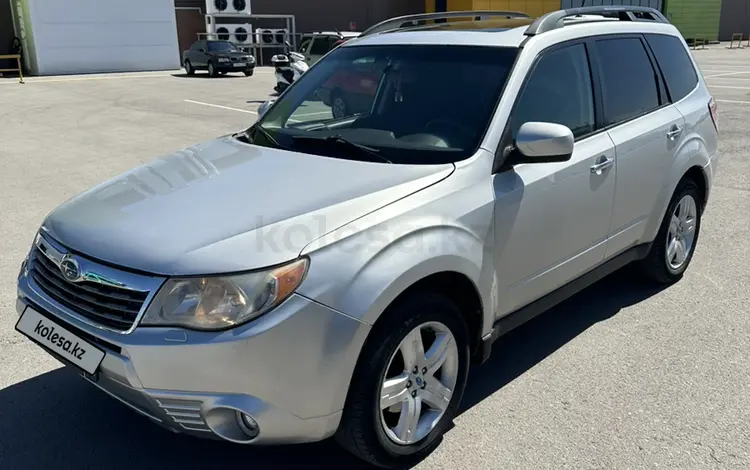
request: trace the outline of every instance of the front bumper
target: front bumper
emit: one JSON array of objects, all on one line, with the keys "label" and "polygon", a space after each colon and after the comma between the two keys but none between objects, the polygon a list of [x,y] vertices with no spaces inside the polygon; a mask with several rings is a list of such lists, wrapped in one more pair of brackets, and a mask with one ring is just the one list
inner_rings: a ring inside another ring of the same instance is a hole
[{"label": "front bumper", "polygon": [[[331,436],[337,429],[352,372],[369,326],[299,295],[294,295],[276,309],[248,324],[224,332],[201,332],[175,328],[137,328],[129,335],[94,328],[73,317],[40,290],[31,277],[20,276],[16,309],[20,315],[29,306],[104,350],[106,355],[93,377],[68,364],[88,381],[141,414],[172,431],[242,443],[269,444],[312,442]],[[252,416],[259,425],[259,435],[252,440],[243,432],[237,411]]]},{"label": "front bumper", "polygon": [[255,67],[255,63],[250,63],[243,67],[234,67],[234,63],[222,63],[216,64],[217,71],[226,72],[240,72],[253,71]]}]

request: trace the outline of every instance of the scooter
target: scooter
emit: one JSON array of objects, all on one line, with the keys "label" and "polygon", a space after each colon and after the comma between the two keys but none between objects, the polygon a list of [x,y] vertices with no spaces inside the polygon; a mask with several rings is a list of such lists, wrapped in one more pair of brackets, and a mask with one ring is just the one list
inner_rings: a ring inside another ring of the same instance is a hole
[{"label": "scooter", "polygon": [[272,57],[271,61],[275,69],[275,74],[277,83],[274,89],[277,93],[281,94],[294,82],[309,69],[309,65],[305,61],[305,57],[297,52],[291,51],[285,54],[277,54]]}]

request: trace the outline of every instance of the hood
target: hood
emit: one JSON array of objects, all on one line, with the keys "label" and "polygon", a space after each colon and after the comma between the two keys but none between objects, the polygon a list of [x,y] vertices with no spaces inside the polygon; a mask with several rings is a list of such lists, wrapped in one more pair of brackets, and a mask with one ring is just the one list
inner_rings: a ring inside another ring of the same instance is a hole
[{"label": "hood", "polygon": [[72,250],[96,259],[132,269],[166,275],[214,274],[247,270],[278,264],[296,258],[307,244],[336,228],[437,182],[451,174],[454,165],[394,165],[338,159],[248,145],[227,136],[174,153],[128,172],[77,196],[55,209],[45,220],[41,230]]}]

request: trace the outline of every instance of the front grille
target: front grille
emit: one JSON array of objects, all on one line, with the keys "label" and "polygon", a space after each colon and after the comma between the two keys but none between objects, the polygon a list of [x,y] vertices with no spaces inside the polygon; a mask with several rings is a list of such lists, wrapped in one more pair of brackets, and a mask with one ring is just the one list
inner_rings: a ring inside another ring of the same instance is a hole
[{"label": "front grille", "polygon": [[30,274],[37,285],[49,296],[54,300],[70,310],[101,325],[117,330],[126,331],[133,325],[149,293],[144,291],[135,291],[90,281],[70,282],[65,279],[57,265],[44,255],[38,248],[34,246],[30,258]]}]

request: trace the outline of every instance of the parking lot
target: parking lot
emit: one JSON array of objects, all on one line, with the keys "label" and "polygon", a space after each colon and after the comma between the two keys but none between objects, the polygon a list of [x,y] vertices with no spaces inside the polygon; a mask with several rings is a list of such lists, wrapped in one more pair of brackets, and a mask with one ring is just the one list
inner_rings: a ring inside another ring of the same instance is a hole
[{"label": "parking lot", "polygon": [[[473,370],[464,401],[464,410],[438,450],[417,467],[426,469],[695,468],[750,468],[750,184],[750,49],[732,50],[720,45],[694,52],[719,106],[721,162],[693,263],[682,281],[664,291],[647,290],[618,273],[499,340],[488,363]],[[212,468],[219,464],[272,469],[302,465],[306,468],[360,468],[361,464],[328,442],[291,448],[252,448],[179,436],[162,430],[72,374],[15,331],[15,276],[42,219],[58,204],[84,190],[148,160],[210,138],[250,126],[260,103],[270,98],[275,81],[272,69],[260,67],[252,78],[240,75],[209,79],[203,72],[191,78],[179,72],[29,78],[24,86],[9,78],[0,78],[0,232],[0,469],[38,468]],[[326,113],[321,107],[309,113]]]}]

